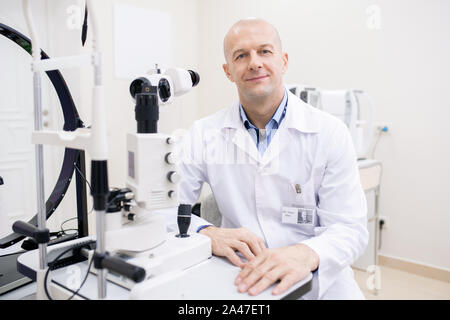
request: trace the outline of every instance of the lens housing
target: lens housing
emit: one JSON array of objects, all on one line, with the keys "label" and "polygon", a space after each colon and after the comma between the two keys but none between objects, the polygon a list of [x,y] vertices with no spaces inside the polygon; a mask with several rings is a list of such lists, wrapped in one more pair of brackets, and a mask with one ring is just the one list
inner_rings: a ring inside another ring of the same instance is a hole
[{"label": "lens housing", "polygon": [[138,93],[142,93],[143,91],[144,86],[151,86],[151,84],[148,79],[144,78],[145,77],[141,77],[136,79],[130,84],[130,93],[133,99],[136,95]]},{"label": "lens housing", "polygon": [[189,73],[191,77],[192,83],[192,87],[194,87],[199,83],[200,79],[200,77],[198,73],[194,71],[190,70],[188,70]]}]

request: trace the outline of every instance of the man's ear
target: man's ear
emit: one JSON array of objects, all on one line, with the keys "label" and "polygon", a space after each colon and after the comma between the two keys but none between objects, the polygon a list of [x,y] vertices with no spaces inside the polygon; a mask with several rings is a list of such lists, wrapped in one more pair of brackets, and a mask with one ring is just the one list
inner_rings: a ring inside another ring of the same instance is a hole
[{"label": "man's ear", "polygon": [[233,78],[232,77],[230,72],[229,71],[229,65],[226,63],[222,65],[224,71],[228,79],[232,82],[234,82]]},{"label": "man's ear", "polygon": [[283,74],[287,71],[288,67],[288,55],[287,53],[283,53],[282,57],[283,63],[282,72]]}]

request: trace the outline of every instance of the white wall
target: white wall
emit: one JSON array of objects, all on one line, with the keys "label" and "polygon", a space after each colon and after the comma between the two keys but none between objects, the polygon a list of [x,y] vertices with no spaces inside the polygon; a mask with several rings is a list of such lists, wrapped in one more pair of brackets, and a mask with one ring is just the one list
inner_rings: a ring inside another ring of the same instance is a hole
[{"label": "white wall", "polygon": [[[447,200],[450,189],[450,145],[448,138],[450,134],[450,98],[448,94],[450,87],[450,2],[443,0],[388,1],[334,0],[307,1],[285,0],[276,1],[240,0],[199,0],[200,34],[200,70],[205,83],[200,94],[201,115],[207,115],[234,101],[236,94],[233,85],[225,78],[221,66],[223,62],[222,40],[229,27],[238,19],[250,16],[262,17],[273,23],[279,30],[285,50],[289,53],[290,66],[284,80],[289,83],[296,82],[331,89],[359,88],[367,91],[372,97],[376,106],[376,120],[390,123],[390,132],[380,140],[375,157],[383,162],[384,168],[381,195],[381,214],[389,217],[389,226],[383,232],[381,253],[443,268],[450,268],[450,211]],[[366,11],[373,4],[380,9],[380,30],[368,29],[367,24],[373,21]]]}]

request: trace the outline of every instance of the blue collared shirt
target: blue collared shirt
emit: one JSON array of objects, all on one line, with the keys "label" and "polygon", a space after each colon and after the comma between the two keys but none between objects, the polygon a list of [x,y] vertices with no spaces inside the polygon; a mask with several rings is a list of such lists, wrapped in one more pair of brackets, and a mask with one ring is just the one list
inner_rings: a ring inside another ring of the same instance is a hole
[{"label": "blue collared shirt", "polygon": [[240,103],[240,111],[241,119],[243,122],[250,135],[256,144],[258,150],[261,156],[265,151],[268,147],[274,134],[279,127],[281,123],[285,116],[287,104],[288,96],[286,90],[283,99],[272,117],[266,125],[264,130],[259,129],[252,124],[247,117],[245,111]]}]

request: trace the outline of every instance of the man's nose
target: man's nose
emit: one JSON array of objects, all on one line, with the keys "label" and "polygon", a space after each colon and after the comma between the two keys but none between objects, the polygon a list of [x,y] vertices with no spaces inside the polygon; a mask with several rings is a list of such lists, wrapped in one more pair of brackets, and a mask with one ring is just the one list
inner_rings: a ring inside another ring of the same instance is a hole
[{"label": "man's nose", "polygon": [[262,68],[262,62],[260,57],[254,52],[253,51],[250,55],[250,59],[248,67],[249,70],[254,71],[259,69]]}]

